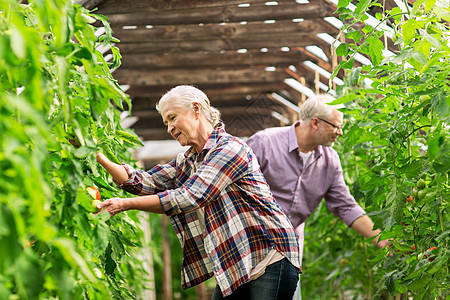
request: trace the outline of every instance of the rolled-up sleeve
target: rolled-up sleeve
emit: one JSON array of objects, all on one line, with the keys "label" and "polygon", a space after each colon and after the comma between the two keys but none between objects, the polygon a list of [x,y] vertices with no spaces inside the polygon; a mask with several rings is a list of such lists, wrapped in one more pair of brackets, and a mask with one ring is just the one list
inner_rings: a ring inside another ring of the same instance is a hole
[{"label": "rolled-up sleeve", "polygon": [[348,187],[345,183],[342,168],[340,162],[336,165],[336,169],[332,183],[325,196],[325,200],[330,211],[336,216],[342,219],[346,225],[350,227],[353,222],[358,218],[365,214],[365,212],[361,206],[356,202],[354,198],[351,194]]},{"label": "rolled-up sleeve", "polygon": [[162,191],[174,188],[175,187],[176,165],[175,159],[169,163],[161,165],[157,165],[148,171],[138,170],[127,164],[123,164],[124,167],[128,174],[128,180],[118,186],[122,188],[128,192],[137,195],[146,195],[155,194]]},{"label": "rolled-up sleeve", "polygon": [[216,146],[208,153],[198,171],[191,176],[181,187],[163,192],[158,194],[164,210],[168,216],[176,214],[191,212],[205,206],[212,201],[218,199],[228,186],[243,176],[248,170],[249,156],[246,149],[242,144],[235,142],[228,142]]}]

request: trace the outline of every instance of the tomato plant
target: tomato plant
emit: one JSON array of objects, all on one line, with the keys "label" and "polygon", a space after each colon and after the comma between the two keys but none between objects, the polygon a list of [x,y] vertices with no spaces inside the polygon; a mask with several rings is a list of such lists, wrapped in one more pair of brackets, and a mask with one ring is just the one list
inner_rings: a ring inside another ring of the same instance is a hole
[{"label": "tomato plant", "polygon": [[[342,59],[334,75],[342,68],[347,72],[344,85],[338,88],[338,99],[333,103],[345,105],[342,110],[346,115],[345,133],[337,148],[340,153],[346,179],[354,195],[382,231],[380,239],[392,239],[392,245],[386,250],[377,250],[370,246],[348,245],[347,238],[359,239],[339,225],[331,226],[322,217],[313,219],[312,239],[328,234],[333,234],[333,241],[324,245],[322,241],[306,241],[305,251],[324,253],[328,260],[308,261],[309,253],[305,257],[305,274],[301,276],[305,286],[312,287],[317,282],[324,282],[319,291],[304,291],[313,295],[327,293],[331,297],[337,297],[340,290],[355,295],[363,294],[370,298],[382,297],[386,293],[393,295],[404,294],[419,299],[443,299],[448,292],[448,267],[449,253],[448,248],[449,222],[447,213],[450,163],[450,146],[449,142],[450,66],[449,29],[450,13],[447,1],[415,1],[412,7],[406,6],[404,10],[398,7],[387,10],[375,1],[362,0],[357,3],[355,11],[347,7],[350,1],[340,0],[337,12],[345,24],[340,33],[347,40],[336,49]],[[381,12],[375,15],[380,24],[365,24],[368,18],[366,12],[376,5]],[[358,54],[370,59],[371,65],[357,66],[355,62]],[[388,51],[391,36],[398,50]],[[322,272],[323,278],[318,279],[307,272]],[[409,206],[405,200],[410,194],[416,199]],[[349,260],[343,269],[339,261],[344,258]],[[384,24],[390,24],[392,31],[385,29]],[[356,278],[349,270],[364,277]]]},{"label": "tomato plant", "polygon": [[[51,298],[74,299],[86,298],[91,299],[132,298],[144,287],[145,271],[137,259],[143,234],[137,225],[140,221],[138,214],[130,213],[111,220],[107,214],[93,214],[87,187],[97,187],[105,198],[119,195],[110,177],[96,165],[96,151],[102,151],[112,159],[131,161],[130,149],[139,145],[137,137],[120,126],[120,110],[129,99],[111,75],[111,69],[120,65],[120,53],[110,42],[114,40],[105,17],[93,14],[71,1],[39,0],[23,4],[18,1],[0,1],[0,169],[0,284],[0,299],[16,298],[25,299]],[[111,63],[95,48],[101,44],[110,47],[114,57]],[[107,32],[96,37],[96,29],[90,23],[97,20],[103,22]]]}]

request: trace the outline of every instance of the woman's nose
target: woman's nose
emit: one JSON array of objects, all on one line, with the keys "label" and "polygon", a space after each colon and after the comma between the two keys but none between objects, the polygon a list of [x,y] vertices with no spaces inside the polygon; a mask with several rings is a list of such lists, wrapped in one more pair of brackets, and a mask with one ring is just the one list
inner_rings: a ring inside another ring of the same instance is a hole
[{"label": "woman's nose", "polygon": [[167,132],[170,134],[174,127],[173,126],[171,123],[168,123],[167,126]]}]

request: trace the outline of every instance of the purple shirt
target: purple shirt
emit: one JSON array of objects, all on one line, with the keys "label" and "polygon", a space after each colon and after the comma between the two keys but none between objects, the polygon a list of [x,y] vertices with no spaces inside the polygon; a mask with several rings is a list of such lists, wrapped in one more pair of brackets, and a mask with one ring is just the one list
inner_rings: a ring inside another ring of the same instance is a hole
[{"label": "purple shirt", "polygon": [[303,249],[304,231],[304,222],[313,212],[320,202],[324,198],[328,207],[332,213],[343,220],[349,226],[365,212],[356,202],[345,183],[339,157],[336,151],[330,147],[319,146],[314,149],[305,166],[299,152],[295,131],[298,122],[288,127],[270,128],[259,132],[250,137],[247,142],[257,157],[262,171],[276,200],[291,221],[298,235],[301,253]]}]

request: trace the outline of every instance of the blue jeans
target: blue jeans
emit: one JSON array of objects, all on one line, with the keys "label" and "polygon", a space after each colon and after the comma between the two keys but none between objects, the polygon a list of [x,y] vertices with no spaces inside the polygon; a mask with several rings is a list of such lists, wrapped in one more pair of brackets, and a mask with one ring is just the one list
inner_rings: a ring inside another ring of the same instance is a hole
[{"label": "blue jeans", "polygon": [[240,286],[230,295],[224,298],[218,285],[217,285],[212,296],[212,300],[234,300],[238,299],[247,300],[287,300],[292,298],[297,287],[297,283],[299,279],[299,270],[291,264],[288,259],[284,258],[284,259],[268,266],[267,267],[264,274],[258,278]]}]

